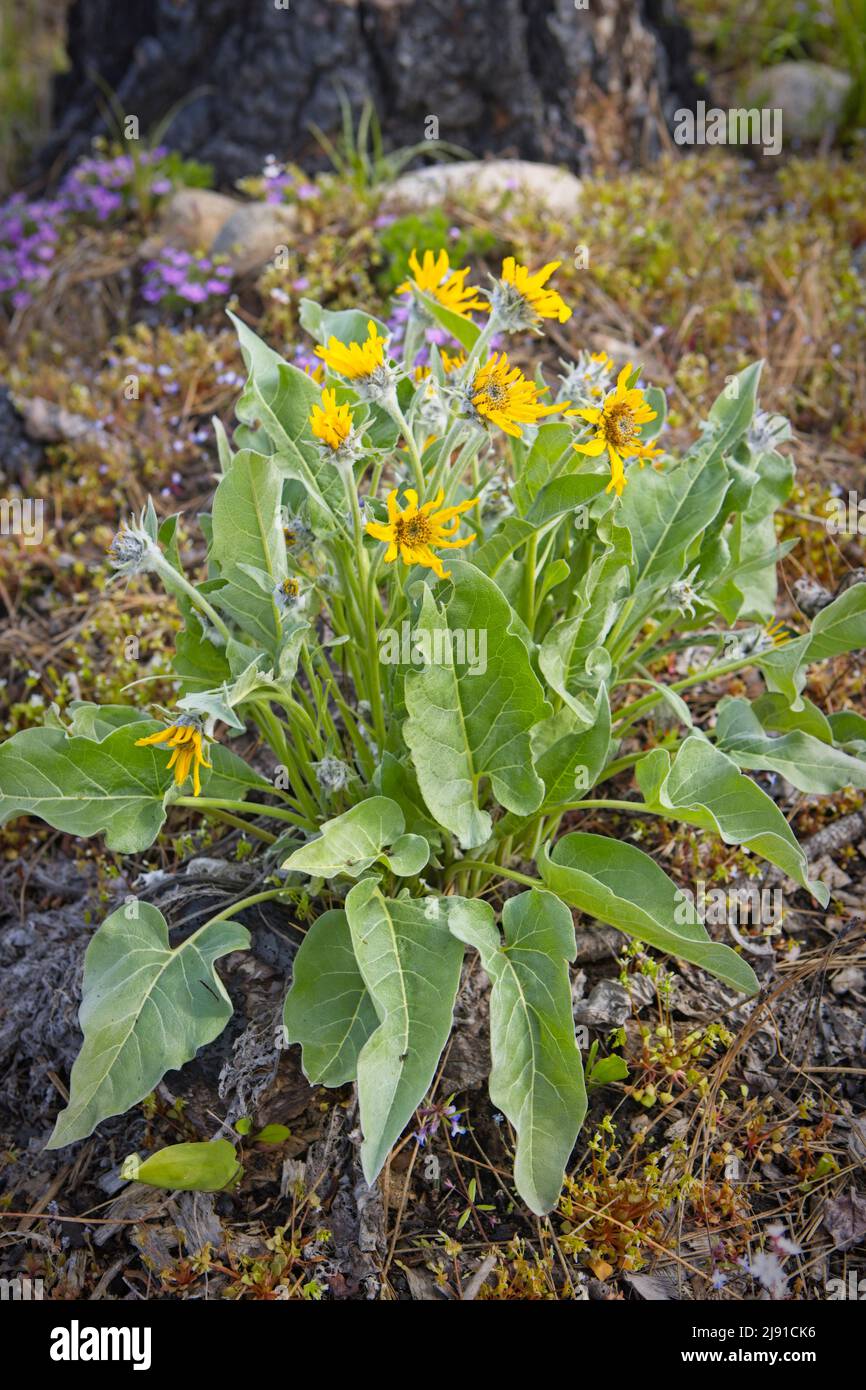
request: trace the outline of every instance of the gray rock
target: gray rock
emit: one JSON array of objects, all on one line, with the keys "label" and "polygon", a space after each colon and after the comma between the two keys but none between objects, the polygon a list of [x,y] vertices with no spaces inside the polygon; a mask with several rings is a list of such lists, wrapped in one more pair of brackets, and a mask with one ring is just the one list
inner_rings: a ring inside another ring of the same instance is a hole
[{"label": "gray rock", "polygon": [[747,106],[778,108],[782,110],[783,141],[817,142],[826,134],[832,134],[839,125],[851,85],[851,79],[847,74],[824,64],[807,61],[797,62],[793,61],[779,64],[755,73],[746,82],[742,99]]},{"label": "gray rock", "polygon": [[238,207],[222,226],[211,244],[211,254],[227,257],[235,275],[244,275],[262,268],[275,257],[280,247],[289,243],[297,224],[297,216],[293,207],[258,202]]},{"label": "gray rock", "polygon": [[386,194],[384,205],[386,211],[434,206],[449,198],[473,198],[483,206],[494,208],[506,197],[525,199],[554,217],[571,218],[578,214],[582,185],[576,176],[554,165],[513,160],[479,160],[437,165],[403,175]]},{"label": "gray rock", "polygon": [[574,1012],[575,1021],[592,1027],[610,1026],[619,1027],[630,1017],[632,1006],[630,997],[627,990],[617,982],[612,980],[602,980],[593,989],[588,999],[578,1004]]},{"label": "gray rock", "polygon": [[203,251],[210,247],[223,225],[242,205],[235,199],[207,189],[187,188],[175,192],[161,210],[159,222],[156,233],[141,245],[140,253],[144,259],[153,255],[161,245],[167,244],[191,251]]}]

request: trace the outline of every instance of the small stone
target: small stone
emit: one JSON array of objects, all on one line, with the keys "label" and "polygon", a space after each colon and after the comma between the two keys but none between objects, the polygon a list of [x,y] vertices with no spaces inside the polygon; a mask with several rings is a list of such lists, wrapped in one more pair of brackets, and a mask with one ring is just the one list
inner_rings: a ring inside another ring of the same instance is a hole
[{"label": "small stone", "polygon": [[631,999],[626,989],[614,980],[602,980],[593,988],[588,999],[579,1003],[574,1012],[575,1021],[592,1027],[611,1026],[617,1027],[622,1025],[631,1015]]},{"label": "small stone", "polygon": [[579,210],[583,184],[572,173],[553,165],[519,160],[488,160],[441,164],[405,174],[386,192],[382,209],[387,212],[402,207],[423,208],[437,205],[450,198],[464,199],[469,195],[485,206],[496,206],[507,196],[531,202],[554,217],[566,219],[575,217]]},{"label": "small stone", "polygon": [[849,966],[839,971],[832,977],[831,984],[832,991],[836,995],[842,995],[846,993],[862,994],[866,980],[866,975],[863,970],[854,966]]},{"label": "small stone", "polygon": [[213,255],[226,257],[235,275],[244,275],[262,268],[275,257],[281,247],[288,243],[296,228],[298,216],[292,207],[258,202],[239,207],[221,227],[210,248]]},{"label": "small stone", "polygon": [[141,244],[140,253],[142,259],[151,258],[165,244],[192,252],[205,250],[210,247],[223,225],[241,206],[236,199],[210,190],[189,188],[179,190],[172,195],[162,209],[156,233]]},{"label": "small stone", "polygon": [[825,64],[806,61],[779,63],[754,74],[746,81],[743,99],[745,106],[782,110],[782,141],[797,140],[809,143],[819,141],[828,131],[832,134],[840,123],[851,86],[851,78],[845,73]]}]

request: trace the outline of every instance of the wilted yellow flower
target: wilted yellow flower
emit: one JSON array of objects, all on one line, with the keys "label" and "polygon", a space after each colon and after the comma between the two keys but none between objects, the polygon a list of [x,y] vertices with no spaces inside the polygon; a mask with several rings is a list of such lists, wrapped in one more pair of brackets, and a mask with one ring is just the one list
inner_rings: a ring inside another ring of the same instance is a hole
[{"label": "wilted yellow flower", "polygon": [[368,338],[362,343],[345,344],[332,336],[329,340],[327,347],[317,346],[315,352],[325,363],[330,370],[350,380],[354,380],[371,376],[384,365],[384,354],[386,339],[379,335],[376,325],[371,319],[368,323]]},{"label": "wilted yellow flower", "polygon": [[[517,296],[523,303],[522,322],[515,326],[530,326],[534,320],[553,318],[564,324],[572,315],[572,311],[557,292],[545,284],[561,265],[560,261],[551,262],[534,273],[527,267],[517,263],[514,257],[507,257],[503,262],[500,285],[512,288],[505,291],[505,299],[513,301]],[[496,301],[496,291],[494,291],[494,304]]]},{"label": "wilted yellow flower", "polygon": [[781,619],[774,619],[767,623],[764,629],[764,634],[774,647],[784,645],[799,635],[796,631]]},{"label": "wilted yellow flower", "polygon": [[468,389],[468,398],[477,414],[488,419],[513,437],[522,437],[521,424],[534,424],[543,416],[566,410],[568,401],[555,405],[544,405],[538,402],[538,387],[516,367],[510,367],[507,354],[494,354],[476,373]]},{"label": "wilted yellow flower", "polygon": [[458,270],[451,270],[447,251],[443,249],[436,254],[429,250],[425,250],[422,262],[418,260],[417,251],[413,248],[409,258],[409,266],[413,276],[398,287],[397,294],[407,294],[412,292],[413,285],[419,290],[433,298],[444,307],[462,317],[468,317],[472,310],[486,311],[489,307],[481,297],[477,287],[465,285],[465,281],[470,272],[468,267]]},{"label": "wilted yellow flower", "polygon": [[434,550],[463,548],[475,540],[475,534],[459,539],[453,539],[460,523],[460,516],[477,502],[477,497],[440,510],[445,491],[440,490],[434,499],[420,506],[417,491],[407,488],[404,493],[409,505],[401,511],[397,502],[398,491],[394,488],[387,497],[388,523],[369,522],[366,527],[367,534],[388,544],[384,562],[391,563],[399,556],[407,567],[416,564],[430,568],[441,579],[450,577]]},{"label": "wilted yellow flower", "polygon": [[309,419],[312,433],[335,451],[341,447],[351,435],[353,424],[353,418],[348,404],[337,404],[335,391],[326,389],[322,391],[321,405],[314,405]]},{"label": "wilted yellow flower", "polygon": [[136,741],[136,746],[165,744],[173,750],[167,769],[174,769],[174,782],[181,787],[192,770],[194,795],[199,797],[201,790],[200,767],[211,768],[211,763],[206,760],[203,742],[203,735],[199,721],[192,716],[180,716],[176,722],[154,734]]},{"label": "wilted yellow flower", "polygon": [[619,374],[615,390],[607,394],[601,406],[579,409],[575,413],[595,426],[595,435],[587,443],[574,443],[575,450],[590,457],[598,457],[607,450],[611,472],[611,480],[606,491],[615,491],[620,497],[626,484],[623,460],[638,456],[642,462],[660,452],[641,442],[639,431],[641,426],[655,419],[657,414],[648,403],[641,388],[629,388],[627,384],[632,374],[632,364],[628,363]]}]

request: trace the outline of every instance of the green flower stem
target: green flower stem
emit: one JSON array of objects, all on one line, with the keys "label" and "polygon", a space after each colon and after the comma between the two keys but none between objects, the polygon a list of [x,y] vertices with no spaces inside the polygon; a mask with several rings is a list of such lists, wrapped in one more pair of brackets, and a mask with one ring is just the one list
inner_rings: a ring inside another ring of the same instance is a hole
[{"label": "green flower stem", "polygon": [[194,935],[197,935],[216,922],[222,921],[234,916],[249,907],[265,901],[274,900],[294,891],[284,887],[276,889],[263,891],[240,900],[228,908],[222,910],[202,926]]},{"label": "green flower stem", "polygon": [[523,566],[523,618],[530,635],[533,634],[535,622],[535,602],[536,570],[538,539],[538,531],[534,531],[527,540]]},{"label": "green flower stem", "polygon": [[444,485],[444,505],[451,505],[457,490],[468,468],[473,466],[473,481],[475,481],[477,456],[483,437],[470,437],[462,447],[448,477]]},{"label": "green flower stem", "polygon": [[161,554],[160,559],[154,566],[155,570],[160,576],[169,592],[172,587],[180,587],[196,608],[205,616],[227,643],[232,640],[232,635],[226,623],[204,596],[202,596],[180,571],[175,569]]},{"label": "green flower stem", "polygon": [[[344,699],[323,654],[320,652],[316,654],[320,658],[322,678],[325,682],[326,688],[342,716],[345,726],[350,736],[357,755],[368,777],[372,776],[375,766],[369,747],[364,739],[354,715]],[[337,735],[334,729],[335,740]]]},{"label": "green flower stem", "polygon": [[506,869],[499,865],[488,861],[479,861],[460,859],[451,864],[445,872],[445,878],[447,883],[459,875],[470,872],[479,871],[490,876],[500,877],[532,887],[541,888],[545,886],[542,882],[514,870]]},{"label": "green flower stem", "polygon": [[486,323],[469,355],[463,370],[463,381],[468,389],[475,373],[475,369],[482,356],[486,352],[490,342],[493,337],[498,326],[495,320],[495,315],[491,312]]},{"label": "green flower stem", "polygon": [[631,767],[643,757],[645,750],[621,756],[606,765],[597,779],[598,784],[611,779],[623,771]]},{"label": "green flower stem", "polygon": [[314,817],[313,822],[296,815],[287,808],[238,800],[189,796],[177,797],[170,805],[189,807],[205,812],[212,810],[243,812],[264,816],[273,819],[282,820],[304,829],[315,829],[318,817]]},{"label": "green flower stem", "polygon": [[211,809],[208,813],[213,819],[240,830],[244,833],[268,844],[272,844],[276,842],[277,837],[260,827],[245,821],[239,817],[227,811],[219,811]]},{"label": "green flower stem", "polygon": [[661,637],[669,631],[676,623],[680,615],[676,611],[663,621],[657,622],[652,631],[628,656],[626,664],[623,668],[623,672],[626,672],[656,646]]},{"label": "green flower stem", "polygon": [[315,822],[319,812],[318,804],[310,788],[317,786],[314,774],[309,766],[304,739],[297,740],[294,749],[290,746],[280,722],[265,702],[253,702],[254,717],[275,755],[287,769],[295,795],[305,814]]},{"label": "green flower stem", "polygon": [[442,484],[456,440],[466,422],[462,418],[458,417],[446,433],[431,483],[431,496],[435,496]]},{"label": "green flower stem", "polygon": [[424,501],[424,493],[425,489],[423,467],[414,434],[395,396],[392,403],[382,402],[404,435],[409,453],[413,474],[414,484],[419,496],[419,503]]},{"label": "green flower stem", "polygon": [[[702,684],[745,667],[753,663],[755,654],[751,653],[744,657],[731,660],[692,675],[670,685],[667,689],[678,693],[695,685]],[[661,691],[654,691],[616,710],[617,720],[613,731],[619,734],[647,709],[651,707],[664,697]]]}]

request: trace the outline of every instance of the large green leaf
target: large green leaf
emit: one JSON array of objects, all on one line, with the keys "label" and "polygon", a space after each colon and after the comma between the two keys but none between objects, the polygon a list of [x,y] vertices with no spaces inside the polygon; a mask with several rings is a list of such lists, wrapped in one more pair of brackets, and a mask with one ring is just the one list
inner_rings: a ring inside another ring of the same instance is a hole
[{"label": "large green leaf", "polygon": [[562,899],[583,912],[665,952],[694,963],[747,994],[755,994],[760,986],[750,966],[729,947],[711,941],[693,906],[653,859],[631,844],[605,836],[574,832],[558,841],[551,856],[544,846],[536,862],[545,884]]},{"label": "large green leaf", "polygon": [[566,706],[534,727],[531,734],[533,762],[546,788],[543,810],[578,801],[594,785],[608,758],[611,738],[611,720],[607,691],[602,683],[593,705],[586,708]]},{"label": "large green leaf", "polygon": [[[161,723],[150,720],[117,722],[101,740],[80,736],[68,737],[62,730],[47,727],[21,731],[0,746],[0,825],[18,815],[35,815],[55,828],[84,837],[104,832],[107,848],[125,853],[137,853],[152,844],[163,824],[167,808],[175,794],[172,774],[167,767],[169,749],[160,746],[136,747],[136,740],[157,731]],[[203,793],[240,800],[253,788],[269,789],[270,784],[227,749],[215,744],[209,752],[213,770],[202,770]],[[103,732],[120,707],[109,706],[90,722],[94,732]]]},{"label": "large green leaf", "polygon": [[[531,764],[529,730],[550,712],[532,668],[525,644],[515,630],[515,613],[494,583],[468,562],[452,562],[453,593],[446,608],[438,605],[427,587],[415,631],[429,633],[430,649],[443,660],[406,673],[405,700],[409,716],[403,727],[425,803],[441,825],[455,833],[464,849],[481,844],[490,836],[491,816],[479,805],[479,782],[487,776],[498,803],[515,812],[529,815],[541,804],[544,789]],[[457,637],[473,631],[486,639],[486,669],[456,662],[461,649]]]},{"label": "large green leaf", "polygon": [[578,605],[575,615],[554,625],[547,634],[539,651],[539,666],[553,689],[568,703],[574,705],[574,697],[582,687],[595,686],[606,671],[597,669],[598,649],[612,628],[629,588],[632,553],[632,541],[627,528],[611,524],[603,549],[593,560],[578,587]]},{"label": "large green leaf", "polygon": [[762,360],[749,365],[729,380],[709,410],[708,419],[712,431],[707,442],[700,444],[696,452],[699,459],[715,462],[724,454],[730,451],[745,435],[753,419],[757,401],[757,392],[763,365]]},{"label": "large green leaf", "polygon": [[66,709],[69,716],[68,732],[70,736],[82,736],[99,742],[115,729],[127,724],[144,722],[150,718],[147,712],[131,706],[113,704],[103,705],[87,701],[72,701]]},{"label": "large green leaf", "polygon": [[404,816],[398,804],[387,797],[375,796],[360,802],[339,816],[324,822],[319,836],[294,852],[284,864],[284,869],[303,872],[315,877],[330,878],[342,874],[356,879],[375,863],[386,847],[404,837]]},{"label": "large green leaf", "polygon": [[294,454],[302,438],[309,435],[308,421],[313,404],[320,401],[321,388],[306,373],[286,362],[240,319],[229,311],[229,316],[237,332],[242,353],[248,372],[248,380],[236,406],[238,419],[253,430],[263,427],[276,451]]},{"label": "large green leaf", "polygon": [[866,583],[862,582],[853,585],[817,614],[811,626],[811,638],[804,657],[807,663],[822,661],[855,650],[866,648]]},{"label": "large green leaf", "polygon": [[558,518],[585,505],[604,489],[606,479],[591,474],[565,475],[555,479],[540,490],[526,517],[508,516],[481,546],[473,552],[473,564],[491,577],[497,574],[506,560],[536,532]]},{"label": "large green leaf", "polygon": [[471,352],[480,334],[480,330],[471,320],[448,309],[432,296],[416,289],[413,292],[422,306],[441,327],[460,343],[463,348]]},{"label": "large green leaf", "polygon": [[682,743],[673,762],[667,750],[656,748],[641,759],[636,768],[636,777],[646,802],[664,816],[671,816],[719,835],[727,844],[738,844],[761,855],[826,904],[828,893],[823,884],[809,880],[807,861],[784,816],[775,803],[754,781],[743,774],[732,759],[701,736],[691,735]]},{"label": "large green leaf", "polygon": [[803,708],[801,693],[805,685],[807,665],[866,647],[866,583],[859,583],[852,586],[816,615],[809,631],[777,648],[756,656],[755,662],[762,670],[772,691],[782,694],[797,711]]},{"label": "large green leaf", "polygon": [[384,321],[363,309],[327,310],[313,300],[303,298],[300,302],[300,322],[302,327],[321,344],[326,344],[333,337],[343,344],[361,343],[367,340],[371,320],[376,326],[380,337],[388,337],[390,331]]},{"label": "large green leaf", "polygon": [[[518,470],[513,492],[519,513],[526,514],[534,498],[558,469],[572,447],[574,436],[571,426],[561,421],[549,421],[539,425],[533,442],[524,461]],[[577,455],[572,450],[571,459],[575,468],[578,463]],[[605,479],[600,479],[601,485],[605,487]]]},{"label": "large green leaf", "polygon": [[748,701],[741,699],[730,699],[720,706],[716,730],[719,745],[740,767],[779,773],[801,791],[817,794],[828,794],[847,787],[866,788],[866,763],[801,729],[797,729],[772,737],[766,733]]},{"label": "large green leaf", "polygon": [[249,932],[233,921],[211,921],[172,950],[165,919],[155,906],[132,900],[111,914],[94,935],[85,954],[83,997],[79,1017],[85,1040],[71,1072],[69,1105],[60,1113],[47,1147],[58,1148],[88,1136],[101,1121],[126,1110],[149,1094],[169,1070],[180,1068],[223,1030],[232,1012],[232,1004],[213,966],[220,957],[249,945]]},{"label": "large green leaf", "polygon": [[341,910],[331,910],[320,916],[308,930],[293,963],[293,982],[285,1000],[283,1020],[287,1042],[301,1043],[304,1073],[312,1083],[335,1087],[356,1079],[358,1054],[379,1021],[356,962],[346,913]]},{"label": "large green leaf", "polygon": [[667,585],[683,576],[691,548],[716,516],[729,485],[728,475],[722,467],[703,465],[697,461],[683,463],[665,472],[646,469],[637,477],[633,476],[622,497],[622,519],[633,539],[641,593]]},{"label": "large green leaf", "polygon": [[229,472],[223,476],[213,497],[213,539],[209,559],[218,566],[223,585],[213,594],[214,602],[235,620],[247,638],[252,637],[270,653],[274,653],[280,639],[281,623],[273,589],[287,575],[285,542],[280,520],[281,476],[273,459],[244,449],[236,455]]},{"label": "large green leaf", "polygon": [[385,899],[374,880],[366,879],[355,885],[347,896],[346,907],[354,953],[380,1023],[358,1055],[358,1088],[363,1141],[361,1153],[363,1170],[368,1183],[373,1184],[390,1151],[432,1083],[438,1061],[449,1036],[464,947],[449,930],[448,921],[457,903],[467,912],[485,913],[485,906],[458,899]]},{"label": "large green leaf", "polygon": [[575,936],[571,912],[560,899],[549,893],[534,889],[507,900],[503,912],[504,945],[495,926],[492,910],[479,903],[470,904],[472,911],[452,910],[449,916],[450,931],[477,950],[493,985],[490,1006],[492,1068],[489,1085],[491,1101],[509,1118],[517,1133],[515,1179],[518,1191],[532,1211],[541,1216],[555,1207],[560,1192],[565,1168],[586,1111],[586,1096],[581,1059],[575,1040],[568,962],[575,956]]},{"label": "large green leaf", "polygon": [[846,749],[862,757],[866,751],[866,717],[852,710],[843,710],[829,715],[827,720],[833,740],[837,745],[844,745]]}]

